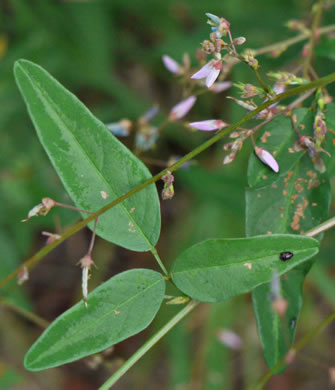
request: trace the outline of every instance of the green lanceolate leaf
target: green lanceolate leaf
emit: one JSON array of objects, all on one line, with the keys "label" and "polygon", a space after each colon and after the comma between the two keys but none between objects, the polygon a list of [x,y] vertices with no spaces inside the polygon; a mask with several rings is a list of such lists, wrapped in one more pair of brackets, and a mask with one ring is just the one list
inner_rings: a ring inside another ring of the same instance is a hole
[{"label": "green lanceolate leaf", "polygon": [[[213,239],[202,242],[191,247],[178,256],[172,268],[172,278],[178,288],[191,297],[197,300],[207,302],[219,302],[250,291],[261,284],[268,282],[272,279],[274,270],[280,275],[305,262],[318,252],[319,244],[316,240],[308,237],[289,235],[266,235],[251,238],[239,239]],[[283,261],[279,258],[281,253],[288,251],[295,255],[288,261]]]},{"label": "green lanceolate leaf", "polygon": [[86,308],[83,301],[78,303],[55,320],[46,330],[25,355],[24,366],[31,371],[38,371],[68,363],[101,351],[143,330],[149,325],[155,316],[164,297],[165,289],[165,282],[161,274],[151,270],[141,269],[134,269],[117,275],[101,285],[88,295],[88,307]]},{"label": "green lanceolate leaf", "polygon": [[[15,65],[15,75],[17,83],[27,105],[29,113],[34,124],[40,140],[65,187],[77,207],[93,212],[97,210],[146,181],[151,175],[145,166],[121,143],[110,132],[78,99],[61,85],[41,67],[26,60],[18,60]],[[97,227],[97,234],[107,240],[129,249],[139,251],[146,251],[156,244],[160,233],[160,208],[158,195],[155,186],[151,185],[115,207],[100,217]],[[108,197],[102,197],[101,192],[106,193]]]},{"label": "green lanceolate leaf", "polygon": [[[246,236],[252,236],[262,234],[287,233],[302,234],[328,218],[330,199],[330,188],[327,175],[317,171],[310,157],[305,151],[297,160],[289,169],[282,169],[281,157],[279,153],[280,175],[271,175],[272,181],[263,186],[258,185],[262,178],[257,182],[251,180],[250,184],[255,186],[246,190]],[[291,271],[280,280],[281,295],[288,303],[287,311],[282,318],[272,310],[272,292],[270,283],[257,287],[253,292],[253,305],[257,323],[259,336],[264,350],[265,359],[270,368],[274,367],[278,361],[284,357],[293,343],[296,331],[296,326],[303,301],[303,282],[313,262],[309,261]],[[313,119],[312,113],[307,113],[302,122],[303,126],[299,126],[299,131],[303,134],[309,136],[313,133],[312,125]],[[248,172],[252,178],[256,177],[256,157],[251,155]],[[260,142],[268,130],[266,126],[259,138]],[[289,133],[286,138],[295,142]],[[258,143],[262,147],[266,148],[263,143]],[[293,144],[286,146],[292,148]],[[272,139],[269,135],[267,139]],[[282,143],[286,142],[283,138]]]}]

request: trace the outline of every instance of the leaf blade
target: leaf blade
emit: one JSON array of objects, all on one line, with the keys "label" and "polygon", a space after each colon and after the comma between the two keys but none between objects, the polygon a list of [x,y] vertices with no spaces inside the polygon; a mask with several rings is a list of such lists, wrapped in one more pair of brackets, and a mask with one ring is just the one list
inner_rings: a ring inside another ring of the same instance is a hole
[{"label": "leaf blade", "polygon": [[[318,252],[318,242],[312,238],[292,235],[267,235],[249,238],[237,239],[224,239],[208,240],[192,246],[182,253],[176,260],[171,271],[172,278],[179,289],[194,299],[206,302],[215,302],[224,301],[232,297],[249,291],[261,284],[271,280],[275,268],[279,275],[306,261]],[[280,260],[280,252],[289,251],[295,254],[290,261],[284,262]]]},{"label": "leaf blade", "polygon": [[[251,182],[252,186],[246,190],[246,233],[248,237],[261,234],[283,233],[291,233],[302,234],[328,218],[330,201],[330,188],[327,174],[319,174],[307,153],[297,153],[298,157],[289,169],[284,169],[277,178],[273,175],[261,186],[255,181]],[[280,282],[281,294],[288,304],[287,310],[282,319],[272,310],[271,285],[268,283],[258,287],[252,292],[253,306],[256,318],[259,337],[263,348],[266,362],[270,368],[274,368],[279,360],[283,359],[293,343],[296,331],[296,326],[290,326],[293,322],[297,323],[303,300],[303,286],[304,280],[313,263],[313,259],[289,272]],[[306,136],[311,136],[313,131],[313,114],[304,109],[299,111],[306,114],[300,117],[302,126],[298,126],[300,132]],[[282,144],[292,147],[294,139],[289,133],[283,133]],[[251,156],[249,162],[248,173],[256,177],[255,157]],[[266,129],[264,129],[258,140],[262,140]],[[327,138],[327,150],[330,143]],[[285,159],[285,153],[281,156]]]},{"label": "leaf blade", "polygon": [[[118,141],[104,125],[90,113],[88,109],[72,94],[68,91],[43,69],[37,65],[25,60],[20,60],[15,63],[14,71],[17,83],[23,96],[40,140],[71,198],[78,207],[90,211],[95,211],[151,178],[151,174],[141,161],[136,158],[122,143]],[[160,232],[160,208],[158,195],[155,186],[151,185],[101,216],[97,228],[97,234],[107,240],[129,249],[140,251],[150,250],[157,242]],[[108,199],[103,199],[100,193],[102,190],[108,194]],[[93,222],[89,227],[93,229]]]},{"label": "leaf blade", "polygon": [[165,293],[165,281],[160,273],[145,269],[134,269],[119,274],[102,284],[88,295],[88,307],[86,308],[83,302],[79,302],[55,320],[32,346],[27,353],[24,360],[25,368],[31,371],[38,371],[68,363],[101,351],[145,329],[151,322],[159,309]]}]

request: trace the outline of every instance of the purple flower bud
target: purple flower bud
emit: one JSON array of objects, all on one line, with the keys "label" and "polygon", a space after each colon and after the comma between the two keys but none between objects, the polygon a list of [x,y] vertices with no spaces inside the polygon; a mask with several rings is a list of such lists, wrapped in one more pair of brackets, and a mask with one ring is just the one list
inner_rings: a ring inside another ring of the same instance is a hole
[{"label": "purple flower bud", "polygon": [[243,348],[243,344],[242,340],[239,335],[238,335],[234,332],[232,330],[226,329],[221,329],[217,336],[220,342],[233,350],[240,350]]},{"label": "purple flower bud", "polygon": [[176,105],[172,108],[170,112],[169,117],[171,121],[177,120],[183,118],[191,109],[195,103],[196,102],[196,98],[195,96],[191,96]]},{"label": "purple flower bud", "polygon": [[196,129],[204,131],[211,131],[220,129],[229,125],[227,124],[221,120],[217,120],[211,119],[213,120],[207,120],[196,122],[189,123],[189,127],[190,126]]},{"label": "purple flower bud", "polygon": [[205,65],[197,72],[190,77],[193,79],[206,79],[206,85],[209,89],[212,86],[218,77],[220,72],[222,69],[222,62],[219,60],[212,60]]},{"label": "purple flower bud", "polygon": [[129,135],[132,126],[132,122],[129,120],[127,119],[123,119],[118,122],[117,122],[106,124],[107,127],[114,135],[122,137],[125,137]]},{"label": "purple flower bud", "polygon": [[255,152],[257,156],[262,162],[270,167],[274,172],[278,173],[279,171],[279,166],[277,162],[273,156],[266,150],[262,148],[256,146],[255,148]]},{"label": "purple flower bud", "polygon": [[164,64],[167,69],[168,70],[172,73],[177,74],[180,72],[180,65],[173,59],[169,56],[167,55],[163,55],[162,59]]},{"label": "purple flower bud", "polygon": [[217,82],[212,85],[211,90],[212,91],[215,93],[219,93],[225,91],[231,87],[232,86],[232,82],[228,81],[225,81],[221,82]]},{"label": "purple flower bud", "polygon": [[146,112],[143,116],[143,117],[146,121],[150,121],[158,114],[159,110],[159,106],[155,105]]}]

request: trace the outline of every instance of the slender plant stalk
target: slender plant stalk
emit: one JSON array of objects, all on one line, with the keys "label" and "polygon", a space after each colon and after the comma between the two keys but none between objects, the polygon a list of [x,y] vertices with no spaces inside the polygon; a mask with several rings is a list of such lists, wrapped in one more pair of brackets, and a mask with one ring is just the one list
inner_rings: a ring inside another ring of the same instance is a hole
[{"label": "slender plant stalk", "polygon": [[335,226],[335,217],[333,217],[315,227],[308,231],[303,234],[310,237],[315,237],[315,236],[324,232],[330,229]]},{"label": "slender plant stalk", "polygon": [[3,305],[2,306],[10,309],[24,318],[34,323],[40,327],[44,329],[48,327],[50,323],[37,315],[31,312],[19,307],[13,303],[5,299],[1,298],[0,299],[0,305]]},{"label": "slender plant stalk", "polygon": [[[270,53],[276,50],[280,49],[284,47],[285,49],[295,44],[303,41],[306,40],[310,37],[310,33],[303,33],[301,34],[300,34],[295,37],[285,40],[266,46],[263,47],[259,49],[253,50],[253,55],[258,56],[264,54]],[[335,31],[335,25],[333,24],[331,25],[325,26],[321,28],[317,29],[317,34],[320,35],[326,34]]]},{"label": "slender plant stalk", "polygon": [[335,81],[335,73],[332,74],[290,90],[284,92],[265,102],[261,105],[230,126],[224,129],[208,140],[190,152],[174,164],[159,173],[140,185],[102,208],[70,228],[58,239],[43,248],[0,282],[0,288],[2,288],[9,282],[15,278],[24,267],[30,269],[35,265],[51,251],[68,238],[85,227],[90,222],[138,192],[159,180],[170,171],[171,172],[175,171],[188,161],[192,159],[205,150],[239,127],[253,118],[260,112],[274,103],[279,102],[287,98],[318,88],[323,87],[330,83]]},{"label": "slender plant stalk", "polygon": [[258,81],[258,82],[264,91],[265,93],[269,93],[270,92],[270,88],[267,85],[263,80],[258,70],[256,69],[254,69],[254,72]]},{"label": "slender plant stalk", "polygon": [[169,274],[162,261],[155,247],[153,247],[152,246],[151,251],[156,260],[163,272],[166,276],[169,276]]},{"label": "slender plant stalk", "polygon": [[108,390],[148,351],[164,336],[176,325],[189,313],[198,305],[198,301],[192,301],[178,313],[169,321],[155,334],[144,344],[118,369],[98,390]]},{"label": "slender plant stalk", "polygon": [[323,8],[323,0],[319,0],[317,4],[317,9],[312,23],[312,27],[311,31],[310,38],[308,45],[308,49],[307,56],[304,63],[303,76],[308,79],[309,68],[311,64],[313,56],[315,42],[316,40],[316,36],[319,25],[320,25]]},{"label": "slender plant stalk", "polygon": [[[335,320],[335,312],[333,312],[325,319],[321,322],[314,328],[304,337],[298,342],[290,349],[289,354],[295,355],[307,344],[315,337],[325,329],[329,324]],[[252,386],[249,390],[262,390],[265,385],[270,379],[274,375],[273,372],[277,372],[284,366],[288,364],[286,357],[284,359],[278,362],[274,368],[273,371],[269,370],[266,375],[265,375],[258,381],[256,385]]]}]

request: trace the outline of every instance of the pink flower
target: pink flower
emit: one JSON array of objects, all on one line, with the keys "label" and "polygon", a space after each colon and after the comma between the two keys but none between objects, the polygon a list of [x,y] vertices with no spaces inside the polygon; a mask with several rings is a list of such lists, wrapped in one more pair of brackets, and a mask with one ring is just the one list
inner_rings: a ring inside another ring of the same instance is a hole
[{"label": "pink flower", "polygon": [[255,148],[255,152],[257,156],[262,162],[270,167],[274,172],[278,173],[279,171],[279,166],[277,162],[273,156],[266,150],[262,148],[256,146]]},{"label": "pink flower", "polygon": [[206,79],[206,86],[209,88],[213,85],[215,81],[218,77],[220,72],[222,69],[222,62],[219,60],[212,60],[205,65],[197,72],[193,75],[190,77],[193,79]]},{"label": "pink flower", "polygon": [[227,124],[221,120],[210,119],[212,120],[207,120],[196,122],[189,123],[189,127],[190,126],[196,129],[204,131],[211,131],[220,129],[229,125]]},{"label": "pink flower", "polygon": [[180,72],[180,65],[173,59],[169,56],[167,55],[163,55],[162,59],[164,64],[167,69],[168,70],[172,73],[177,74]]},{"label": "pink flower", "polygon": [[180,119],[186,115],[190,110],[192,108],[196,101],[196,97],[195,96],[191,96],[176,105],[172,108],[170,112],[169,117],[171,121]]},{"label": "pink flower", "polygon": [[212,85],[211,90],[212,91],[215,93],[219,93],[224,91],[228,89],[232,86],[232,82],[228,81],[225,81],[221,82],[217,82]]}]

